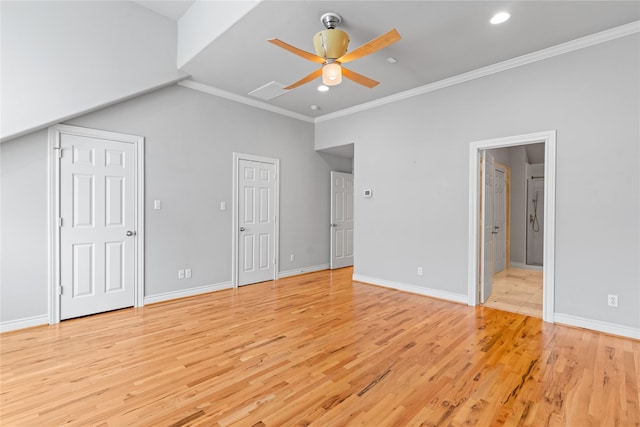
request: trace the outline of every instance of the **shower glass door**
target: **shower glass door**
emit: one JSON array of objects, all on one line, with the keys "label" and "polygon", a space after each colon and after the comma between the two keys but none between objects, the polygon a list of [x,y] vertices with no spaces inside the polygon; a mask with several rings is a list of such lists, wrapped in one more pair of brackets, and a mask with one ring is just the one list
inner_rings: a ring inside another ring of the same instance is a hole
[{"label": "shower glass door", "polygon": [[527,188],[527,225],[526,246],[527,250],[526,259],[526,264],[530,265],[539,266],[543,266],[543,258],[544,202],[544,177],[529,177]]}]

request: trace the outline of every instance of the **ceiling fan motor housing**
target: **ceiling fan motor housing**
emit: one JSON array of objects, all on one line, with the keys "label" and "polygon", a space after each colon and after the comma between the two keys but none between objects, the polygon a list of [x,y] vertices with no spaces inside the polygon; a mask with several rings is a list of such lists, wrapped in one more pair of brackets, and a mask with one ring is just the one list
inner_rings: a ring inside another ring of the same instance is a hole
[{"label": "ceiling fan motor housing", "polygon": [[326,29],[315,34],[313,40],[315,51],[317,55],[327,59],[334,59],[342,57],[347,51],[349,41],[349,37],[346,32],[336,29]]}]

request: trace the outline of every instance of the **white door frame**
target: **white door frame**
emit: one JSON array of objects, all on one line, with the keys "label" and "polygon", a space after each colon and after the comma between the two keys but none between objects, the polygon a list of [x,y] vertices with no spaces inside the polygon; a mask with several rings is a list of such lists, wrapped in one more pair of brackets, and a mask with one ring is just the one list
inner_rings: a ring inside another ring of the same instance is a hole
[{"label": "white door frame", "polygon": [[238,270],[239,266],[238,257],[238,250],[239,246],[238,237],[238,217],[239,205],[238,190],[239,184],[238,180],[239,164],[240,160],[244,160],[260,162],[274,165],[275,169],[275,201],[274,242],[273,252],[275,259],[273,266],[274,270],[273,280],[276,280],[279,272],[279,185],[280,181],[279,166],[279,159],[233,152],[233,159],[232,214],[232,278],[231,283],[234,288],[238,288]]},{"label": "white door frame", "polygon": [[478,210],[479,206],[479,158],[481,150],[517,146],[545,142],[545,182],[544,209],[545,227],[544,231],[543,280],[543,321],[554,323],[555,255],[555,191],[556,169],[556,130],[542,132],[473,142],[470,144],[469,159],[469,226],[468,245],[469,249],[468,268],[468,305],[473,306],[478,304],[478,285],[479,264],[478,260],[479,240]]},{"label": "white door frame", "polygon": [[61,318],[59,289],[61,285],[60,280],[60,229],[59,225],[60,211],[60,142],[62,134],[76,135],[134,144],[135,150],[135,201],[134,212],[136,236],[134,246],[136,255],[134,261],[135,280],[134,289],[134,307],[140,307],[144,305],[144,145],[144,137],[75,126],[59,124],[50,127],[48,131],[48,213],[49,217],[48,226],[48,312],[49,324],[59,323]]}]

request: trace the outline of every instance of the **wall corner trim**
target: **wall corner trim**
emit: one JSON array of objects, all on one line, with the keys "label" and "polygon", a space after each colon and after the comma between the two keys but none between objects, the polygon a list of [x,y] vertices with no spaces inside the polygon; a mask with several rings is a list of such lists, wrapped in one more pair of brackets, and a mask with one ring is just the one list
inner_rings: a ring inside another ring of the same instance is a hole
[{"label": "wall corner trim", "polygon": [[582,328],[614,335],[640,340],[640,328],[635,328],[628,326],[590,319],[566,314],[556,313],[554,315],[554,322],[558,324]]},{"label": "wall corner trim", "polygon": [[313,123],[314,119],[308,116],[293,112],[289,110],[275,106],[239,95],[202,83],[192,80],[182,80],[177,85],[204,93],[226,99],[243,104],[258,108],[306,122]]},{"label": "wall corner trim", "polygon": [[467,305],[468,299],[467,294],[461,294],[444,291],[420,286],[392,281],[358,274],[353,274],[352,279],[354,281],[385,287],[397,290],[434,298]]}]

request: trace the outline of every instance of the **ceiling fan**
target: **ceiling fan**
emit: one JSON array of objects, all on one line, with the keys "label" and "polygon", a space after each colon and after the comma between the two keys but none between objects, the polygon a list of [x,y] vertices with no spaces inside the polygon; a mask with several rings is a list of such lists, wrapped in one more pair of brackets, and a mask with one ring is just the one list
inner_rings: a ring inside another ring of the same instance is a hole
[{"label": "ceiling fan", "polygon": [[328,86],[340,85],[343,76],[353,81],[369,88],[375,87],[379,82],[343,67],[343,63],[349,62],[380,50],[398,41],[401,37],[397,30],[393,29],[386,33],[381,35],[348,53],[349,36],[346,32],[336,29],[337,25],[341,23],[342,18],[338,13],[330,12],[322,15],[320,19],[326,29],[316,33],[313,39],[315,54],[299,49],[276,38],[270,39],[268,41],[288,51],[308,60],[321,64],[321,68],[316,70],[294,83],[283,88],[287,90],[295,88],[322,76],[323,83]]}]

